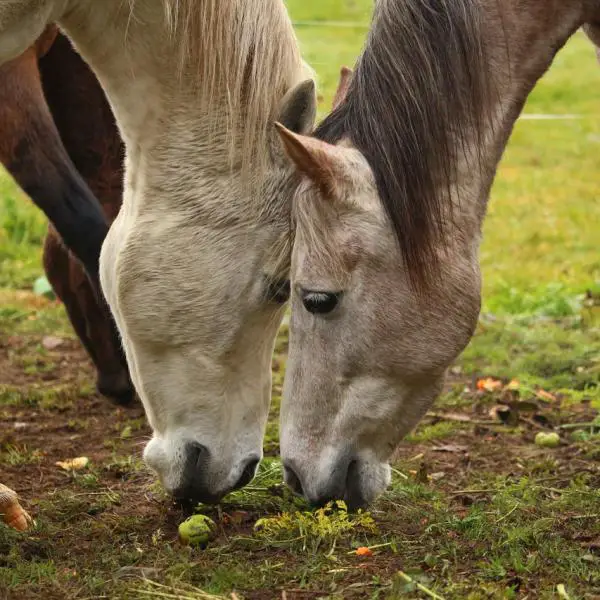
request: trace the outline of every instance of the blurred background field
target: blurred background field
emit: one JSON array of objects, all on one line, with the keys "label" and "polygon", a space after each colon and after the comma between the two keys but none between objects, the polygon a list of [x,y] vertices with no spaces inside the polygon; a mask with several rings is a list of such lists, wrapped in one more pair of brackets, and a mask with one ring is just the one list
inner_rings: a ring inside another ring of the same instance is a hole
[{"label": "blurred background field", "polygon": [[[100,445],[88,478],[75,477],[43,490],[41,498],[28,497],[40,514],[41,530],[58,541],[51,549],[38,539],[38,555],[3,529],[0,534],[0,581],[14,598],[59,597],[159,597],[204,598],[186,586],[198,586],[220,595],[239,589],[241,598],[274,598],[287,589],[287,598],[422,598],[397,572],[411,569],[418,581],[448,598],[555,598],[557,584],[565,584],[573,599],[600,592],[599,560],[600,406],[600,69],[590,42],[579,32],[558,56],[550,72],[540,81],[516,126],[492,192],[481,255],[484,278],[483,311],[476,337],[451,371],[448,389],[434,411],[399,450],[392,489],[373,511],[378,534],[358,523],[347,527],[330,516],[324,532],[312,526],[288,497],[271,494],[280,479],[277,459],[277,420],[288,332],[283,328],[274,359],[274,402],[265,448],[269,457],[253,487],[232,497],[223,510],[244,511],[250,521],[285,510],[293,512],[284,532],[258,535],[244,526],[224,525],[216,546],[203,555],[182,551],[173,540],[173,524],[180,516],[158,507],[152,515],[138,516],[139,494],[153,487],[138,458],[145,431],[142,416],[116,412],[92,394],[93,381],[83,353],[69,340],[75,375],[39,342],[46,336],[74,337],[60,304],[32,294],[33,282],[42,274],[41,247],[46,227],[45,219],[4,172],[0,172],[0,339],[6,339],[2,366],[20,376],[11,379],[0,370],[0,410],[6,422],[34,415],[45,425],[23,446],[4,429],[0,441],[0,472],[52,469],[44,460],[45,433],[71,422],[72,434],[86,437],[92,426]],[[318,74],[321,117],[329,110],[341,65],[353,65],[367,32],[371,0],[287,0],[305,56]],[[114,583],[114,570],[132,567],[156,569],[153,577],[170,588]],[[561,432],[561,447],[553,451],[541,450],[532,442],[536,432],[554,427]],[[97,557],[87,547],[76,557],[72,553],[74,523],[83,537],[94,541]],[[380,546],[371,562],[359,567],[352,550],[357,545]],[[100,510],[91,517],[85,503],[103,494]],[[110,477],[116,466],[132,476],[117,485]],[[504,421],[498,419],[498,406],[509,409]],[[80,417],[92,401],[89,423]],[[81,571],[81,580],[74,585],[72,571]]]},{"label": "blurred background field", "polygon": [[[493,190],[482,252],[485,281],[485,308],[494,312],[519,315],[545,306],[552,312],[562,300],[565,304],[600,280],[600,261],[597,232],[600,219],[600,182],[597,176],[600,144],[600,120],[595,90],[600,83],[600,69],[591,46],[582,34],[577,34],[559,55],[551,71],[541,80],[526,106],[525,117],[517,125]],[[363,43],[371,4],[370,0],[306,2],[302,0],[290,0],[288,4],[295,21],[305,57],[316,70],[321,94],[320,115],[325,115],[330,106],[341,65],[352,65]],[[0,179],[0,284],[1,288],[28,289],[40,271],[40,247],[45,229],[45,219],[24,197],[5,174]],[[526,120],[529,115],[556,116],[555,120]]]}]

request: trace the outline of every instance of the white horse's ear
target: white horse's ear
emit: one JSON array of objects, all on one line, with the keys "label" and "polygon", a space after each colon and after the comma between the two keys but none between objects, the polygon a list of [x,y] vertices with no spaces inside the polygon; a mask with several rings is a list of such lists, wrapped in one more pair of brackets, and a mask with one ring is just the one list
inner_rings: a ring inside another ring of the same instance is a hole
[{"label": "white horse's ear", "polygon": [[319,189],[324,198],[336,198],[339,194],[341,177],[343,170],[337,150],[335,146],[314,138],[294,133],[280,123],[275,123],[276,127],[282,141],[286,154],[300,173],[310,179]]},{"label": "white horse's ear", "polygon": [[300,134],[307,134],[311,133],[316,119],[317,105],[316,88],[315,83],[312,79],[308,79],[293,88],[287,92],[282,101],[277,121],[292,132]]},{"label": "white horse's ear", "polygon": [[349,89],[352,76],[353,72],[349,67],[343,66],[340,72],[340,76],[338,86],[333,102],[332,109],[334,110],[344,101]]}]

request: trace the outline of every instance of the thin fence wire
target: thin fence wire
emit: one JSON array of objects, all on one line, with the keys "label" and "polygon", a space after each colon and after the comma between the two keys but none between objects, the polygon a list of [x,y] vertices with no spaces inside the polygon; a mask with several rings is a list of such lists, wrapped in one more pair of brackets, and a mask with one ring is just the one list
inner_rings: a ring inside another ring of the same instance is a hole
[{"label": "thin fence wire", "polygon": [[369,29],[369,22],[332,21],[316,21],[305,20],[301,21],[293,21],[293,27],[322,27],[358,29]]}]

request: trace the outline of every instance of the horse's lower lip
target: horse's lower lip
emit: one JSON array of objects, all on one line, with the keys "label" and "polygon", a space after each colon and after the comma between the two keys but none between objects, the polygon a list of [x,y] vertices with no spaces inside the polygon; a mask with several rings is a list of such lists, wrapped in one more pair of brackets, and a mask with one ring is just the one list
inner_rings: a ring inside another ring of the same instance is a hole
[{"label": "horse's lower lip", "polygon": [[173,494],[174,502],[184,508],[190,508],[194,507],[198,504],[214,505],[219,503],[222,499],[224,495],[203,494],[200,496],[193,496],[187,495],[183,492],[176,490]]}]

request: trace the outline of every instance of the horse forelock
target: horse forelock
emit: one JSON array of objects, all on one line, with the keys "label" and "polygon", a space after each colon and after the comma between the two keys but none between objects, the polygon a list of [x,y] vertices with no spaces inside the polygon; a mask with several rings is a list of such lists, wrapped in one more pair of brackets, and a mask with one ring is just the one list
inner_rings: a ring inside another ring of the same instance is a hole
[{"label": "horse forelock", "polygon": [[481,141],[490,118],[490,97],[489,66],[482,37],[482,6],[479,0],[379,0],[376,5],[372,26],[363,52],[359,59],[345,100],[317,129],[316,136],[333,144],[347,137],[367,160],[374,174],[381,201],[396,235],[409,276],[415,288],[423,292],[439,273],[439,253],[446,240],[456,182],[459,162],[463,156],[476,159],[473,168],[481,166]]},{"label": "horse forelock", "polygon": [[[225,121],[227,129],[227,139],[231,147],[232,161],[241,162],[243,167],[258,167],[268,153],[256,150],[265,147],[271,123],[276,120],[280,102],[285,93],[305,76],[306,71],[302,62],[295,34],[285,6],[281,0],[162,0],[170,39],[177,61],[177,73],[180,85],[200,98],[208,116],[214,115],[219,125]],[[137,0],[129,0],[133,16]]]}]

